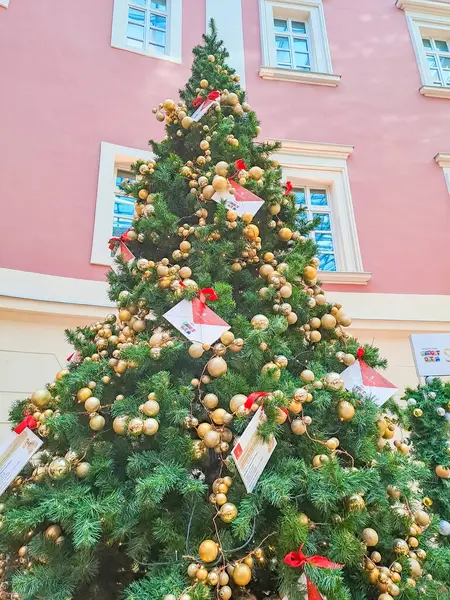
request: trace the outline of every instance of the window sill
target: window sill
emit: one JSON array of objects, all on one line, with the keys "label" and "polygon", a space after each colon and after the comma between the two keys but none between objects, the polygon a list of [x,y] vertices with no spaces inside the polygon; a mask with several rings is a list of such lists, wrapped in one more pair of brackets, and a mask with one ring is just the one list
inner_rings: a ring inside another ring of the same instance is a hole
[{"label": "window sill", "polygon": [[146,51],[131,47],[131,46],[115,44],[111,44],[112,47],[118,49],[123,50],[134,53],[151,58],[169,61],[174,63],[181,64],[181,56],[173,56],[164,54],[147,52]]},{"label": "window sill", "polygon": [[316,72],[311,72],[291,69],[287,69],[276,67],[262,66],[259,71],[259,74],[263,79],[302,83],[335,87],[339,85],[342,76],[332,74]]},{"label": "window sill", "polygon": [[317,277],[320,282],[323,283],[349,284],[354,285],[367,285],[368,281],[372,278],[372,273],[366,272],[343,272],[319,271]]},{"label": "window sill", "polygon": [[429,97],[446,98],[450,98],[450,87],[449,87],[425,85],[420,88],[420,93],[425,96]]}]

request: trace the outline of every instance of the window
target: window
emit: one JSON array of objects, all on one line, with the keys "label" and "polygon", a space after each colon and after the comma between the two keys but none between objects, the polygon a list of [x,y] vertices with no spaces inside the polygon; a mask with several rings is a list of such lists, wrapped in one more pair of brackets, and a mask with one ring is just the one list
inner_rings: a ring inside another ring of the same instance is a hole
[{"label": "window", "polygon": [[320,263],[320,270],[325,271],[337,271],[334,240],[332,224],[333,220],[332,218],[329,192],[325,189],[317,189],[307,186],[294,189],[297,206],[303,210],[298,219],[306,221],[321,220],[311,234],[311,237],[317,246]]},{"label": "window", "polygon": [[362,262],[354,214],[347,164],[347,160],[353,151],[352,147],[333,144],[307,143],[283,140],[281,149],[274,154],[274,159],[278,160],[283,170],[283,177],[292,183],[297,203],[305,209],[304,213],[299,215],[299,219],[316,220],[318,223],[311,235],[317,245],[320,262],[319,279],[326,283],[366,284],[372,275],[363,270]]},{"label": "window", "polygon": [[131,165],[138,159],[149,160],[153,158],[153,153],[148,151],[135,149],[102,142],[101,147],[93,240],[91,256],[91,263],[105,265],[112,265],[112,256],[107,242],[112,236],[117,237],[129,229],[134,215],[134,199],[127,196],[120,186],[127,179],[133,182],[135,175],[131,170]]},{"label": "window", "polygon": [[435,156],[435,160],[440,167],[442,168],[444,175],[449,194],[450,194],[450,153],[439,153]]},{"label": "window", "polygon": [[158,58],[166,59],[176,62],[181,62],[181,30],[182,0],[114,0],[112,39],[112,46],[118,48]]},{"label": "window", "polygon": [[292,81],[322,85],[335,86],[340,82],[340,76],[333,74],[326,30],[322,0],[300,0],[293,2],[282,0],[259,0],[263,65],[259,73],[262,78],[274,80]]},{"label": "window", "polygon": [[411,36],[422,81],[421,93],[426,96],[450,98],[450,2],[445,2],[441,0],[397,0],[397,6],[404,10]]},{"label": "window", "polygon": [[9,4],[9,0],[0,0],[0,7],[2,6],[6,8],[7,8]]}]

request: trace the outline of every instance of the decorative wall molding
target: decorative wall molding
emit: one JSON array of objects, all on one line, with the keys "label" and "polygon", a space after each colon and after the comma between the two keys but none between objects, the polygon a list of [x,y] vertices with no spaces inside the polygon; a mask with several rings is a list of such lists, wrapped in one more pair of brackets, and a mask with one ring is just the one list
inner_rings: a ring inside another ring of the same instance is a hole
[{"label": "decorative wall molding", "polygon": [[259,71],[259,74],[263,79],[301,83],[316,85],[321,85],[334,87],[338,86],[341,80],[341,76],[332,74],[325,73],[301,71],[302,70],[287,69],[276,67],[262,66]]},{"label": "decorative wall molding", "polygon": [[450,16],[450,3],[446,0],[396,0],[396,6],[400,9],[407,11],[408,10],[418,12],[424,12],[428,14],[432,14],[442,16]]}]

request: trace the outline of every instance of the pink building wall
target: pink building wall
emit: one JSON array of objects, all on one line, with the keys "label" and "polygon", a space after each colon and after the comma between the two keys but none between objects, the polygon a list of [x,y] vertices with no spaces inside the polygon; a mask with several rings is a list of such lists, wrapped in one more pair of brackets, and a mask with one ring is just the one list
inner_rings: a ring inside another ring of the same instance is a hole
[{"label": "pink building wall", "polygon": [[[70,3],[11,0],[8,10],[0,9],[0,138],[1,192],[3,223],[0,250],[0,267],[84,279],[103,280],[105,267],[90,264],[100,148],[101,141],[145,149],[149,137],[162,137],[163,130],[150,111],[164,97],[174,97],[189,75],[192,47],[200,42],[205,22],[205,0],[183,0],[183,63],[179,65],[110,47],[113,0],[80,0]],[[404,14],[394,6],[393,0],[323,0],[334,72],[343,76],[338,88],[261,80],[258,74],[261,63],[258,0],[242,0],[248,98],[262,122],[262,137],[354,145],[355,150],[348,162],[353,200],[364,269],[374,274],[367,286],[328,286],[341,291],[396,293],[450,294],[450,262],[447,255],[450,224],[450,199],[442,171],[433,159],[438,152],[450,152],[450,100],[420,96],[420,78]]]}]

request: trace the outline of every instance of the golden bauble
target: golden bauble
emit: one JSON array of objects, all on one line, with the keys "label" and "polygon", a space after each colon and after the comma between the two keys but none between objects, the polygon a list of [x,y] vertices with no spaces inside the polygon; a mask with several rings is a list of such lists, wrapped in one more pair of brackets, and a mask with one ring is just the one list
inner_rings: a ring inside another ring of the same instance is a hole
[{"label": "golden bauble", "polygon": [[269,325],[269,320],[266,316],[261,314],[258,314],[251,318],[251,325],[253,329],[258,330],[264,330],[268,329]]},{"label": "golden bauble", "polygon": [[302,412],[303,408],[303,407],[302,403],[292,400],[289,405],[289,410],[294,414],[298,414]]},{"label": "golden bauble", "polygon": [[227,585],[223,585],[223,586],[219,588],[219,590],[218,595],[220,600],[230,600],[231,596],[232,596],[232,592],[231,588]]},{"label": "golden bauble", "polygon": [[157,420],[153,418],[149,418],[143,421],[143,428],[142,432],[144,435],[151,436],[155,435],[158,431],[159,427],[159,424]]},{"label": "golden bauble", "polygon": [[199,548],[198,553],[200,557],[203,562],[208,563],[213,562],[217,558],[218,552],[218,547],[217,543],[212,540],[205,540],[200,544]]},{"label": "golden bauble", "polygon": [[279,290],[279,293],[281,297],[285,299],[291,297],[292,295],[292,287],[287,285],[283,285]]},{"label": "golden bauble", "polygon": [[186,278],[183,283],[189,291],[194,291],[195,293],[198,289],[198,284],[193,280],[189,278]]},{"label": "golden bauble", "polygon": [[348,421],[352,419],[354,417],[355,413],[355,409],[353,405],[349,402],[344,400],[339,402],[338,407],[338,415],[341,421]]},{"label": "golden bauble", "polygon": [[350,366],[355,363],[356,359],[354,355],[348,353],[344,355],[343,360],[344,364],[348,366]]},{"label": "golden bauble", "polygon": [[201,343],[195,342],[193,343],[192,343],[188,350],[189,355],[193,358],[199,358],[203,355],[204,351]]},{"label": "golden bauble", "polygon": [[205,422],[198,424],[197,431],[197,435],[202,439],[204,438],[205,434],[213,429],[213,427],[210,423],[206,422]]},{"label": "golden bauble", "polygon": [[[215,191],[224,191],[228,188],[228,183],[226,178],[222,176],[216,175],[213,180],[212,185]],[[203,192],[203,196],[205,193],[205,189],[207,188],[204,188]]]},{"label": "golden bauble", "polygon": [[393,549],[395,553],[400,555],[404,555],[408,554],[409,549],[406,541],[400,538],[397,538],[399,539],[394,540],[393,547]]},{"label": "golden bauble", "polygon": [[189,116],[187,116],[182,119],[181,124],[184,129],[186,129],[190,128],[193,122],[193,119]]},{"label": "golden bauble", "polygon": [[121,309],[119,312],[119,319],[124,322],[128,322],[131,318],[132,316],[131,312],[127,309]]},{"label": "golden bauble", "polygon": [[252,577],[252,573],[251,569],[247,565],[243,563],[239,563],[234,569],[232,577],[236,585],[242,586],[246,586],[250,581]]},{"label": "golden bauble", "polygon": [[62,457],[55,457],[49,465],[48,468],[48,474],[52,479],[56,480],[60,480],[66,477],[69,473],[71,469],[71,465],[70,465],[69,461]]},{"label": "golden bauble", "polygon": [[279,380],[281,375],[281,371],[279,367],[273,362],[269,362],[264,365],[261,370],[261,374],[266,374],[276,381],[278,381]]},{"label": "golden bauble", "polygon": [[101,405],[100,400],[97,398],[92,396],[86,400],[84,407],[87,412],[90,413],[98,411]]},{"label": "golden bauble", "polygon": [[303,419],[297,418],[292,420],[291,424],[291,428],[292,432],[296,435],[302,435],[306,432],[307,428],[305,423],[304,423]]},{"label": "golden bauble", "polygon": [[215,189],[212,185],[206,185],[202,190],[202,194],[205,200],[207,200],[211,199],[214,194],[216,190]]},{"label": "golden bauble", "polygon": [[219,425],[223,425],[225,421],[225,417],[227,413],[225,409],[221,408],[216,408],[211,415],[211,417],[215,424]]},{"label": "golden bauble", "polygon": [[128,416],[124,415],[125,416],[119,416],[114,419],[113,422],[112,426],[115,433],[119,435],[125,435],[127,431],[127,424]]},{"label": "golden bauble", "polygon": [[326,314],[322,316],[321,321],[321,325],[326,329],[332,329],[337,326],[335,325],[337,324],[336,320],[334,316],[330,314]]},{"label": "golden bauble", "polygon": [[225,177],[227,176],[229,167],[228,163],[224,161],[221,161],[216,164],[215,169],[215,173],[220,176]]},{"label": "golden bauble", "polygon": [[208,431],[203,435],[203,441],[204,445],[208,448],[215,448],[220,442],[220,434],[216,430],[212,429]]},{"label": "golden bauble", "polygon": [[325,442],[326,447],[330,450],[332,451],[336,450],[339,446],[340,443],[338,438],[334,437],[332,437]]},{"label": "golden bauble", "polygon": [[218,396],[212,393],[207,393],[204,397],[202,401],[203,405],[208,409],[211,410],[217,407],[219,401]]},{"label": "golden bauble", "polygon": [[394,600],[392,596],[388,593],[386,592],[384,593],[383,593],[378,596],[378,600]]},{"label": "golden bauble", "polygon": [[246,238],[250,240],[255,240],[259,235],[259,228],[254,224],[249,224],[244,228],[243,233]]},{"label": "golden bauble", "polygon": [[46,529],[44,534],[46,538],[54,541],[61,536],[62,532],[61,527],[55,524],[53,524]]},{"label": "golden bauble", "polygon": [[100,431],[105,425],[105,418],[101,415],[98,415],[98,414],[90,418],[89,425],[90,428],[95,431]]},{"label": "golden bauble", "polygon": [[57,373],[55,378],[56,380],[60,380],[65,376],[71,372],[67,369],[62,369]]},{"label": "golden bauble", "polygon": [[352,494],[346,501],[346,505],[348,510],[351,512],[363,510],[365,507],[365,503],[363,497],[359,494]]},{"label": "golden bauble", "polygon": [[277,355],[274,359],[274,361],[277,366],[282,369],[286,368],[288,365],[288,360],[286,356],[282,355]]},{"label": "golden bauble", "polygon": [[315,377],[314,373],[310,370],[306,369],[301,372],[300,377],[304,383],[310,383],[314,381]]},{"label": "golden bauble", "polygon": [[226,373],[228,367],[226,362],[223,358],[219,356],[214,356],[207,364],[207,369],[210,375],[214,377],[219,377],[225,373]]},{"label": "golden bauble", "polygon": [[252,179],[259,180],[263,177],[264,173],[263,169],[257,166],[252,166],[248,172],[248,176]]},{"label": "golden bauble", "polygon": [[47,407],[51,400],[51,396],[50,391],[44,388],[35,391],[31,396],[31,401],[36,407],[41,409]]},{"label": "golden bauble", "polygon": [[327,455],[321,454],[322,455],[317,455],[313,457],[313,467],[316,468],[320,467],[325,463],[329,461],[329,457]]},{"label": "golden bauble", "polygon": [[283,241],[289,241],[292,237],[293,233],[291,229],[286,227],[284,227],[280,229],[278,234],[279,238]]},{"label": "golden bauble", "polygon": [[230,503],[227,502],[221,506],[219,513],[220,519],[226,523],[229,523],[233,521],[237,516],[238,512],[237,508],[234,504]]},{"label": "golden bauble", "polygon": [[298,318],[298,315],[294,312],[292,312],[288,314],[286,318],[289,325],[293,325],[297,322]]},{"label": "golden bauble", "polygon": [[18,553],[19,557],[26,557],[28,553],[28,547],[26,546],[22,546],[21,548],[20,546]]},{"label": "golden bauble", "polygon": [[133,436],[137,436],[142,434],[143,428],[144,423],[142,419],[138,418],[134,418],[129,421],[128,426],[128,432]]},{"label": "golden bauble", "polygon": [[196,563],[192,563],[188,566],[187,573],[190,578],[194,578],[197,572],[200,567],[201,566]]},{"label": "golden bauble", "polygon": [[427,527],[430,523],[430,519],[429,514],[422,510],[418,510],[413,514],[414,520],[415,521],[417,525],[419,525],[423,527]]},{"label": "golden bauble", "polygon": [[374,529],[370,528],[367,528],[363,530],[362,535],[362,539],[367,546],[376,546],[378,543],[379,539],[378,534]]},{"label": "golden bauble", "polygon": [[185,266],[179,270],[179,274],[181,278],[186,279],[186,278],[190,278],[192,274],[192,270],[189,267]]},{"label": "golden bauble", "polygon": [[231,398],[229,406],[232,413],[236,413],[240,407],[244,405],[247,400],[246,396],[242,394],[237,394]]},{"label": "golden bauble", "polygon": [[304,268],[303,275],[306,280],[312,281],[316,276],[317,272],[316,268],[310,265],[309,265]]},{"label": "golden bauble", "polygon": [[184,253],[188,253],[191,249],[191,245],[189,241],[185,240],[181,242],[179,246],[180,250]]},{"label": "golden bauble", "polygon": [[159,413],[160,407],[159,403],[155,400],[148,400],[140,407],[140,411],[144,414],[149,417],[153,417]]},{"label": "golden bauble", "polygon": [[449,479],[450,477],[450,468],[447,468],[441,465],[437,465],[435,469],[436,475],[441,478],[445,479]]},{"label": "golden bauble", "polygon": [[234,335],[231,331],[227,331],[223,333],[220,338],[221,342],[226,346],[230,345],[234,340],[235,339]]},{"label": "golden bauble", "polygon": [[333,391],[338,391],[343,389],[345,384],[343,379],[339,373],[331,372],[326,374],[323,380],[326,388]]},{"label": "golden bauble", "polygon": [[83,479],[87,477],[91,468],[91,467],[90,463],[86,462],[81,462],[76,466],[75,473],[79,479]]}]

